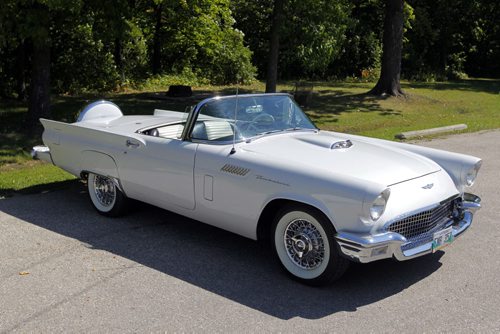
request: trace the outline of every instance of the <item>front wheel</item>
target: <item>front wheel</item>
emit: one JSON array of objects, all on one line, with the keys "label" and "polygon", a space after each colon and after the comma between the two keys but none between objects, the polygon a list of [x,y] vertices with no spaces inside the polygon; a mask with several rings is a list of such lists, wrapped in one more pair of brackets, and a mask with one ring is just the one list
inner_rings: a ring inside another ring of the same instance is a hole
[{"label": "front wheel", "polygon": [[112,178],[91,173],[89,173],[87,182],[89,195],[91,201],[95,208],[100,214],[111,217],[121,216],[125,211],[127,197],[120,191]]},{"label": "front wheel", "polygon": [[341,256],[336,242],[334,238],[334,229],[330,222],[318,211],[310,207],[299,205],[292,205],[284,208],[277,214],[274,224],[273,246],[277,256],[285,270],[295,279],[303,283],[316,286],[328,284],[341,277],[348,267],[349,261]]}]

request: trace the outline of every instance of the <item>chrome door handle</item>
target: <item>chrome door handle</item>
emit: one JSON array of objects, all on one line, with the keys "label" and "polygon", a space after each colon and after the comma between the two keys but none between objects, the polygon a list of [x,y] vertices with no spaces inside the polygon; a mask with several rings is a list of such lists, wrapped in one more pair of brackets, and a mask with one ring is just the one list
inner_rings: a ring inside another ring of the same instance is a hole
[{"label": "chrome door handle", "polygon": [[131,140],[127,140],[126,142],[126,146],[128,147],[132,147],[136,148],[140,146],[140,144],[138,143],[132,142]]}]

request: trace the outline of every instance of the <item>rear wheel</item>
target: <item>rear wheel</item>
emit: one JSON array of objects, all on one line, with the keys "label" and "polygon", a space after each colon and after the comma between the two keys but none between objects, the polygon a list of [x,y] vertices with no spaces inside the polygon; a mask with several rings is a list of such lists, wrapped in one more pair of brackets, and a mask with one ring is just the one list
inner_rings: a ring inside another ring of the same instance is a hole
[{"label": "rear wheel", "polygon": [[88,178],[88,190],[90,199],[96,210],[103,215],[113,217],[119,216],[125,212],[126,202],[127,199],[117,186],[114,180],[108,177],[92,173],[89,173]]},{"label": "rear wheel", "polygon": [[309,285],[326,285],[341,277],[348,267],[349,261],[341,256],[338,246],[334,238],[335,232],[332,225],[321,213],[314,209],[303,205],[292,205],[284,208],[277,214],[274,224],[273,246],[277,256],[285,270],[296,280]]}]

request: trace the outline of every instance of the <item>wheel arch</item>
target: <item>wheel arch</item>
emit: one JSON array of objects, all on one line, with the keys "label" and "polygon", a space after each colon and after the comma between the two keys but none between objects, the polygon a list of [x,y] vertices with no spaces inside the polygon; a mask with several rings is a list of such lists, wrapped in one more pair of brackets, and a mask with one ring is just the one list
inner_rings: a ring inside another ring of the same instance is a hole
[{"label": "wheel arch", "polygon": [[333,221],[325,211],[317,205],[311,204],[306,201],[302,201],[283,197],[284,198],[275,198],[271,200],[266,204],[259,217],[257,225],[257,241],[267,241],[271,235],[271,230],[276,213],[282,208],[287,205],[294,204],[307,207],[315,211],[323,217],[327,221],[332,225],[335,232],[336,230],[335,225]]},{"label": "wheel arch", "polygon": [[119,180],[119,177],[117,165],[113,157],[107,154],[98,151],[90,150],[86,150],[81,152],[80,168],[80,176],[88,175],[89,172],[92,173],[115,178]]},{"label": "wheel arch", "polygon": [[97,151],[91,150],[81,151],[80,173],[80,177],[84,180],[88,179],[88,174],[91,173],[103,176],[106,176],[111,178],[122,193],[126,195],[120,181],[117,165],[113,157],[107,154]]}]

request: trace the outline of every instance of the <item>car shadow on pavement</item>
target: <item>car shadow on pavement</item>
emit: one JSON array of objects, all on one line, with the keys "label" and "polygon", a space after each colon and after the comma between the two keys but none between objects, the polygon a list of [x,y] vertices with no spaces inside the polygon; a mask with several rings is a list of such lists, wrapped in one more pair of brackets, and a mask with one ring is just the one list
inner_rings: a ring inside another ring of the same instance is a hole
[{"label": "car shadow on pavement", "polygon": [[370,264],[353,264],[345,275],[333,285],[319,288],[305,286],[290,279],[280,268],[267,248],[256,242],[239,236],[148,205],[140,205],[125,217],[112,219],[101,216],[94,211],[81,184],[76,183],[66,190],[34,195],[20,195],[0,200],[0,210],[26,222],[77,240],[88,248],[107,251],[186,282],[251,308],[280,319],[290,319],[296,317],[308,319],[318,319],[341,311],[354,312],[359,308],[395,295],[435,272],[441,265],[440,260],[442,252],[405,262],[386,260]]}]

